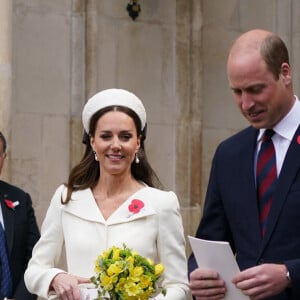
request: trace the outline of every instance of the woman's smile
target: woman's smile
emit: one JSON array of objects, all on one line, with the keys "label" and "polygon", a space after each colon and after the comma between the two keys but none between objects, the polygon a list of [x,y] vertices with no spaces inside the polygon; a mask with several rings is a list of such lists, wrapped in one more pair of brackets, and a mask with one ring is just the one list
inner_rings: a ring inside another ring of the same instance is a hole
[{"label": "woman's smile", "polygon": [[118,161],[124,158],[124,155],[116,154],[107,154],[107,156],[110,160],[114,161]]}]

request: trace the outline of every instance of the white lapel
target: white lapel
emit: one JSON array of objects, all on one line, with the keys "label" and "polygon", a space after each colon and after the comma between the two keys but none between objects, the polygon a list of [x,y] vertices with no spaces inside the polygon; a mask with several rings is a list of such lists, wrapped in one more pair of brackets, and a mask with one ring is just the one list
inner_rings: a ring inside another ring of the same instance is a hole
[{"label": "white lapel", "polygon": [[[148,216],[156,214],[156,210],[152,204],[153,198],[152,201],[149,196],[153,194],[149,192],[150,187],[144,187],[129,197],[107,220],[104,219],[97,205],[92,193],[91,189],[87,189],[79,191],[73,192],[72,195],[71,200],[68,204],[64,206],[64,212],[72,214],[80,218],[89,221],[101,223],[109,225],[128,222]],[[64,198],[66,193],[66,188],[64,192]]]}]

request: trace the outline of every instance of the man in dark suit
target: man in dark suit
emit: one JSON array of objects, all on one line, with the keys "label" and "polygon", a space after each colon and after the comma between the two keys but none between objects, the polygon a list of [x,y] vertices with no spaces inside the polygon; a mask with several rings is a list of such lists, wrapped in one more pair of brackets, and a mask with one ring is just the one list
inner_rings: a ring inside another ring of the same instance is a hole
[{"label": "man in dark suit", "polygon": [[[34,295],[30,294],[27,290],[24,283],[24,274],[28,261],[31,257],[32,249],[40,236],[39,230],[37,225],[30,195],[17,187],[0,180],[0,201],[1,205],[0,210],[0,226],[4,227],[9,264],[12,282],[11,293],[4,295],[0,294],[0,299],[33,300],[38,298]],[[6,139],[0,131],[0,175],[6,156]],[[2,274],[2,266],[0,266],[0,274]],[[2,291],[1,286],[0,291]]]},{"label": "man in dark suit", "polygon": [[[298,99],[293,93],[291,68],[289,62],[288,52],[284,43],[276,34],[262,30],[252,30],[243,34],[234,42],[229,54],[227,64],[227,72],[234,99],[240,110],[251,126],[234,135],[219,145],[214,156],[202,218],[195,237],[209,240],[228,241],[235,255],[241,271],[231,280],[240,290],[252,300],[262,299],[293,300],[300,300],[300,125],[300,104]],[[266,231],[261,230],[263,225],[259,216],[259,208],[257,192],[258,180],[256,174],[258,155],[266,129],[273,129],[272,143],[275,149],[276,159],[272,170],[275,170],[274,191],[269,196],[270,204],[264,212]],[[190,287],[195,300],[223,299],[226,292],[226,286],[216,270],[206,270],[197,265],[193,253],[189,259]]]}]

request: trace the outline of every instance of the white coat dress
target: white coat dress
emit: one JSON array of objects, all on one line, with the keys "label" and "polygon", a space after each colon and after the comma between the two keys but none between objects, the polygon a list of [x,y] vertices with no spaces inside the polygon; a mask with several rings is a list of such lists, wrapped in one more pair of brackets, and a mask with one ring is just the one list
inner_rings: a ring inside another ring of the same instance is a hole
[{"label": "white coat dress", "polygon": [[[49,287],[52,280],[58,273],[67,272],[58,267],[64,245],[65,250],[68,273],[89,278],[94,275],[95,258],[105,250],[113,246],[122,247],[124,243],[130,248],[141,255],[151,259],[156,263],[161,263],[166,267],[162,277],[162,286],[168,290],[165,297],[160,294],[154,299],[175,300],[183,300],[188,299],[189,290],[188,286],[187,269],[185,250],[185,240],[177,196],[172,192],[167,192],[146,186],[129,197],[107,220],[104,219],[92,193],[90,189],[73,192],[70,202],[66,205],[61,204],[61,198],[66,196],[66,187],[62,184],[56,191],[53,196],[41,229],[41,238],[33,249],[33,253],[25,274],[25,283],[29,291],[45,299],[49,298]],[[130,211],[130,205],[133,199],[141,200],[145,206],[135,211]]]}]

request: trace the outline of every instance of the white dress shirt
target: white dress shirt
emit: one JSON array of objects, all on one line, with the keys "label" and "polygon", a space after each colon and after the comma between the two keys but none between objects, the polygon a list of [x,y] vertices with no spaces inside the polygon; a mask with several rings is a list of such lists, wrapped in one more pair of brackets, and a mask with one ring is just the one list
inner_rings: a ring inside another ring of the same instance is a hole
[{"label": "white dress shirt", "polygon": [[[291,142],[294,135],[300,123],[300,104],[299,99],[295,95],[295,102],[292,108],[289,112],[273,129],[276,133],[271,137],[275,148],[276,158],[277,176],[279,176],[286,154]],[[261,146],[262,137],[266,129],[260,129],[257,140],[258,144],[257,145],[257,149],[255,161],[255,165],[256,167],[257,157],[258,153]]]}]

